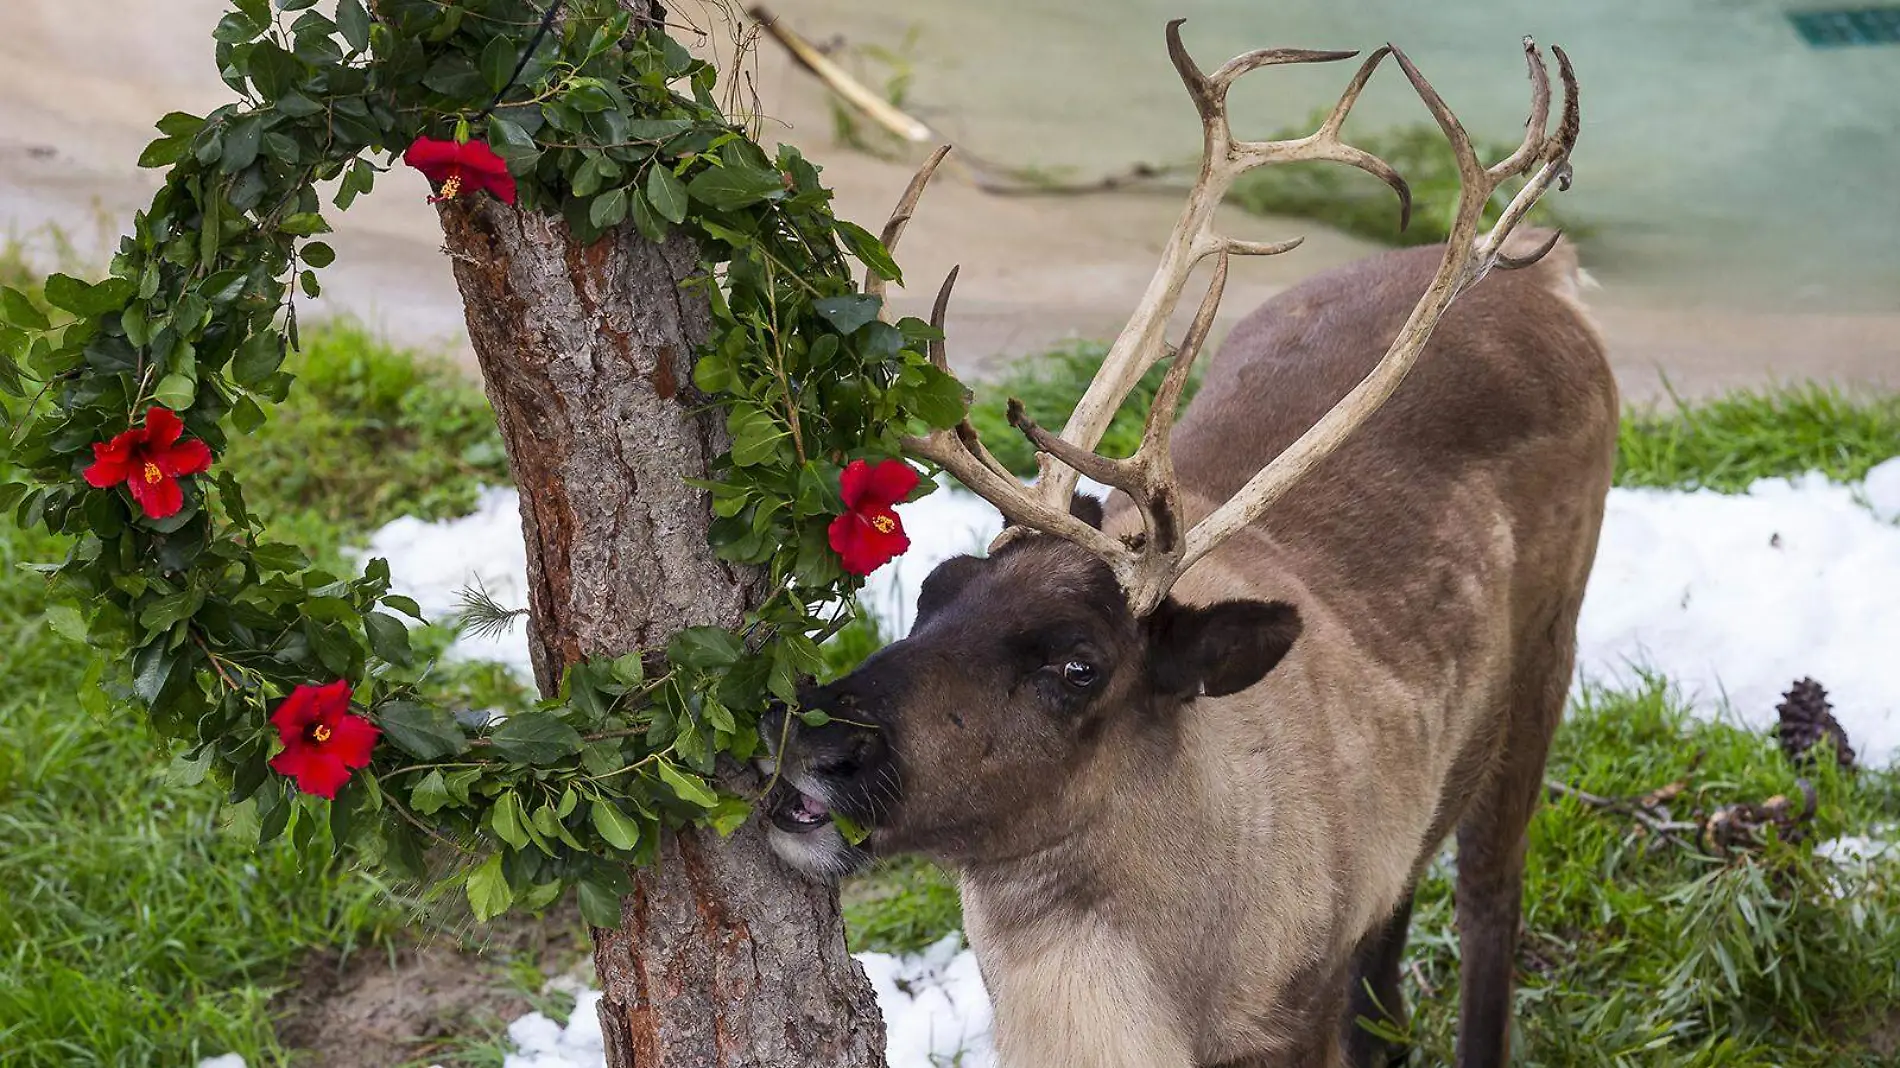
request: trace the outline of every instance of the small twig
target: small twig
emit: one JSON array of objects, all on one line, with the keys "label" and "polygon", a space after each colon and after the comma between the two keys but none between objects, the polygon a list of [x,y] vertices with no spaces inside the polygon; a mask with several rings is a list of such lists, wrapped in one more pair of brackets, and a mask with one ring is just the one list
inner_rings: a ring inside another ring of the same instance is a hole
[{"label": "small twig", "polygon": [[205,654],[219,677],[229,689],[241,692],[243,688],[227,674],[216,654],[212,652],[203,639],[194,631],[191,635],[192,640]]},{"label": "small twig", "polygon": [[397,812],[401,817],[430,838],[459,852],[466,856],[474,857],[480,854],[445,836],[419,819],[393,798],[385,792],[384,796],[390,808]]}]

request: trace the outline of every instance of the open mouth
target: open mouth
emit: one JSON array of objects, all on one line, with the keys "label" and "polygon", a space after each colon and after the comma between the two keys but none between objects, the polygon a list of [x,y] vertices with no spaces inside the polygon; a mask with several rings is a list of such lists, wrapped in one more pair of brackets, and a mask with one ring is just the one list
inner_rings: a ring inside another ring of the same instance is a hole
[{"label": "open mouth", "polygon": [[773,788],[768,798],[767,811],[774,825],[784,831],[797,834],[809,833],[833,822],[829,805],[823,800],[801,791],[783,778]]}]

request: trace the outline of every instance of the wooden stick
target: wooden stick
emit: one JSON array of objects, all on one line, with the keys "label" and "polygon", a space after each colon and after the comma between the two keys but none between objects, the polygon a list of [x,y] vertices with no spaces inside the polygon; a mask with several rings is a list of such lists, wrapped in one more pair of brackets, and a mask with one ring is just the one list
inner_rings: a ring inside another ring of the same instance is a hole
[{"label": "wooden stick", "polygon": [[903,112],[866,87],[790,28],[784,25],[761,4],[747,7],[748,12],[773,39],[783,46],[798,64],[825,83],[833,92],[875,122],[909,142],[925,142],[935,137],[927,125]]}]

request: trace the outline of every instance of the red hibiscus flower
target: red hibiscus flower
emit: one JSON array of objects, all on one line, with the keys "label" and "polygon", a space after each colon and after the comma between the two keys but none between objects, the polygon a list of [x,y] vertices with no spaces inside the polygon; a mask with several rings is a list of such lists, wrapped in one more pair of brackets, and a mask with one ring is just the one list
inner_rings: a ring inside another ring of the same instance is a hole
[{"label": "red hibiscus flower", "polygon": [[82,472],[89,485],[102,489],[125,483],[138,506],[149,518],[162,519],[176,514],[183,506],[183,491],[176,479],[205,472],[212,463],[212,454],[203,440],[180,440],[184,425],[175,413],[163,407],[154,406],[148,410],[143,426],[121,433],[109,441],[93,444],[95,461]]},{"label": "red hibiscus flower", "polygon": [[430,198],[431,203],[451,199],[468,190],[486,190],[510,206],[516,203],[516,183],[502,159],[484,142],[477,140],[462,142],[420,137],[404,153],[404,162],[420,171],[438,187],[438,194]]},{"label": "red hibiscus flower", "polygon": [[908,550],[910,543],[892,506],[907,497],[918,484],[919,477],[913,468],[900,461],[882,461],[874,466],[859,460],[850,463],[841,476],[841,494],[847,511],[832,522],[828,530],[830,546],[841,556],[844,569],[852,574],[866,575]]},{"label": "red hibiscus flower", "polygon": [[270,768],[295,780],[299,790],[330,800],[349,779],[352,769],[366,767],[381,730],[368,720],[349,711],[352,689],[346,681],[340,680],[325,686],[298,685],[270,717],[285,748],[270,760]]}]

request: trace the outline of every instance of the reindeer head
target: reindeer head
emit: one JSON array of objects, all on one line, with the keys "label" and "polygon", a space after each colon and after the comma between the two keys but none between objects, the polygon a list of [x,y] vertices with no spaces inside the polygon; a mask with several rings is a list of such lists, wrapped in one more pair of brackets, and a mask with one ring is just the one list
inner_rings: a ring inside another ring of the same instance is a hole
[{"label": "reindeer head", "polygon": [[[1551,86],[1541,53],[1525,39],[1534,99],[1526,139],[1508,159],[1486,168],[1444,102],[1402,53],[1388,46],[1367,57],[1321,129],[1302,139],[1268,142],[1235,140],[1228,125],[1225,95],[1236,78],[1261,66],[1343,60],[1355,53],[1276,49],[1248,53],[1205,75],[1181,45],[1178,19],[1167,30],[1169,52],[1201,115],[1206,140],[1202,168],[1149,288],[1060,437],[1040,428],[1012,401],[1010,420],[1038,448],[1041,478],[1026,488],[988,452],[969,423],[905,443],[910,454],[933,463],[997,507],[1010,522],[985,558],[953,558],[926,579],[912,632],[842,680],[802,695],[829,723],[788,732],[768,809],[774,846],[787,861],[817,876],[842,875],[877,853],[916,851],[959,865],[1028,854],[1074,831],[1073,821],[1105,808],[1149,759],[1164,759],[1187,703],[1240,692],[1260,681],[1294,645],[1301,628],[1294,605],[1237,600],[1189,607],[1167,596],[1178,577],[1230,536],[1248,526],[1394,392],[1453,299],[1495,266],[1523,266],[1500,251],[1511,229],[1553,182],[1565,181],[1578,127],[1576,88],[1567,58],[1556,49],[1566,103],[1555,135],[1548,132]],[[1325,416],[1228,500],[1187,529],[1168,442],[1177,402],[1218,308],[1231,254],[1278,254],[1300,243],[1253,244],[1215,234],[1213,212],[1235,177],[1259,165],[1306,160],[1345,162],[1386,180],[1409,213],[1408,187],[1386,163],[1340,140],[1340,128],[1372,73],[1391,54],[1450,139],[1463,181],[1458,209],[1439,269],[1379,364]],[[1171,357],[1134,456],[1111,460],[1094,452],[1114,412],[1149,367]],[[1141,523],[1121,538],[1102,529],[1101,510],[1071,496],[1079,474],[1125,493]],[[1196,263],[1218,256],[1211,283],[1178,350],[1170,351],[1162,334]],[[893,247],[946,147],[933,155],[907,189],[882,236]],[[1479,236],[1484,208],[1503,182],[1529,177],[1492,229]],[[833,823],[834,814],[871,830],[865,849],[849,845]],[[956,270],[939,291],[932,319],[941,329]],[[946,349],[939,340],[930,356],[947,371]],[[865,290],[881,295],[884,282],[872,275]]]}]

